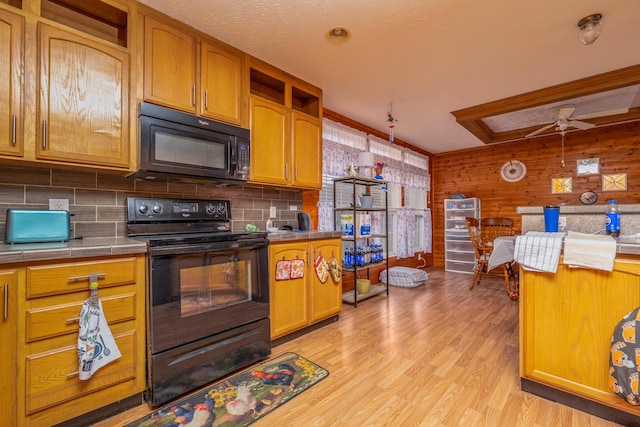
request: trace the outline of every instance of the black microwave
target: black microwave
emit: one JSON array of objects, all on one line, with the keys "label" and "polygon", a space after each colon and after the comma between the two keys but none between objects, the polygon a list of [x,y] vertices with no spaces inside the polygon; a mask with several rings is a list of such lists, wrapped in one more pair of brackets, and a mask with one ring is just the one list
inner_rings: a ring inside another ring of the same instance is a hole
[{"label": "black microwave", "polygon": [[134,179],[193,182],[210,182],[224,184],[243,184],[249,179],[250,157],[250,130],[239,127],[152,104],[141,102],[139,116],[140,136],[138,157],[139,161],[139,170],[127,177]]}]

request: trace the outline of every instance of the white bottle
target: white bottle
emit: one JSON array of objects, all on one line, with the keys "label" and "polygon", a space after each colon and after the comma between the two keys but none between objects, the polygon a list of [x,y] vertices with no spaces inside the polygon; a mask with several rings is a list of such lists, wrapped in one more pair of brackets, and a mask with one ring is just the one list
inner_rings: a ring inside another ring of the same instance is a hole
[{"label": "white bottle", "polygon": [[266,222],[266,225],[267,231],[271,231],[272,226],[272,222],[271,218],[268,218]]}]

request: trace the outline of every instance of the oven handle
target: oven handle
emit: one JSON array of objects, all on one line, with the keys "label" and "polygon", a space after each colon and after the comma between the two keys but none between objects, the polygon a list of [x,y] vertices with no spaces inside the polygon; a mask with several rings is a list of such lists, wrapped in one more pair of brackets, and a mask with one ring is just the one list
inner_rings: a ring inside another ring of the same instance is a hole
[{"label": "oven handle", "polygon": [[221,242],[186,244],[180,244],[164,246],[150,247],[148,253],[151,258],[152,257],[180,255],[206,252],[223,251],[242,249],[258,249],[268,247],[268,241],[261,239],[257,240],[237,240]]}]

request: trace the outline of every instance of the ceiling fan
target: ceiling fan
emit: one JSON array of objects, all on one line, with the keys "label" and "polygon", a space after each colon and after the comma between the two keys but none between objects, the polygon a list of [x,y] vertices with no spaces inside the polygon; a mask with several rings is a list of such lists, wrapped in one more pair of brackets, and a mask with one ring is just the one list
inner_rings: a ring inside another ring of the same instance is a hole
[{"label": "ceiling fan", "polygon": [[562,105],[556,106],[550,109],[550,115],[552,122],[526,135],[527,138],[532,137],[544,132],[549,129],[555,127],[555,130],[564,133],[569,128],[575,128],[583,130],[589,129],[595,127],[595,124],[583,121],[581,120],[592,118],[628,113],[628,108],[623,108],[596,113],[583,115],[572,118],[572,116],[575,111],[575,105],[571,104]]}]

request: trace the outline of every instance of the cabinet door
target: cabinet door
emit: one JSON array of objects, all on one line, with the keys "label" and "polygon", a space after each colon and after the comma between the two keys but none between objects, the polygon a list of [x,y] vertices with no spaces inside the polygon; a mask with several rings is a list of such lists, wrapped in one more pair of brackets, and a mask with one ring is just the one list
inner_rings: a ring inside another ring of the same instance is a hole
[{"label": "cabinet door", "polygon": [[[308,243],[293,243],[291,244],[276,244],[270,246],[270,311],[271,333],[272,339],[305,327],[309,324],[309,304],[308,277],[309,273],[308,262]],[[277,266],[283,267],[285,261],[304,260],[305,266],[303,277],[276,280]]]},{"label": "cabinet door", "polygon": [[22,137],[22,86],[23,18],[0,9],[0,154],[21,156],[23,152]]},{"label": "cabinet door", "polygon": [[37,158],[95,165],[129,167],[129,54],[120,48],[90,41],[80,36],[40,23],[39,27],[40,45],[40,96],[39,113],[40,125]]},{"label": "cabinet door", "polygon": [[303,114],[291,112],[292,130],[292,142],[293,160],[292,185],[298,187],[320,189],[322,186],[322,148],[320,126],[320,121]]},{"label": "cabinet door", "polygon": [[243,103],[243,97],[246,96],[244,88],[244,55],[240,52],[234,52],[209,43],[203,42],[201,46],[202,74],[201,80],[202,84],[201,93],[201,107],[202,115],[238,125],[243,125],[244,114]]},{"label": "cabinet door", "polygon": [[255,182],[273,184],[288,185],[290,170],[288,145],[289,141],[287,121],[287,111],[285,107],[269,101],[257,98],[251,97],[250,101],[251,111],[250,123],[251,133],[251,181]]},{"label": "cabinet door", "polygon": [[0,425],[4,426],[15,425],[16,413],[16,376],[18,371],[17,362],[17,318],[18,320],[17,303],[18,275],[17,270],[0,271],[0,298],[2,302],[0,309],[0,344],[1,348],[0,369],[0,385],[3,391],[2,405],[0,405]]},{"label": "cabinet door", "polygon": [[[312,270],[310,282],[311,286],[311,308],[310,319],[311,323],[321,320],[340,313],[342,306],[342,279],[337,282],[330,275],[324,283],[322,283],[312,265]],[[314,263],[321,255],[327,262],[333,257],[337,259],[340,265],[340,240],[333,240],[313,242],[311,245]]]},{"label": "cabinet door", "polygon": [[196,38],[157,21],[147,16],[145,20],[144,85],[144,99],[150,101],[192,113],[196,113],[196,80],[197,76],[196,49]]}]

